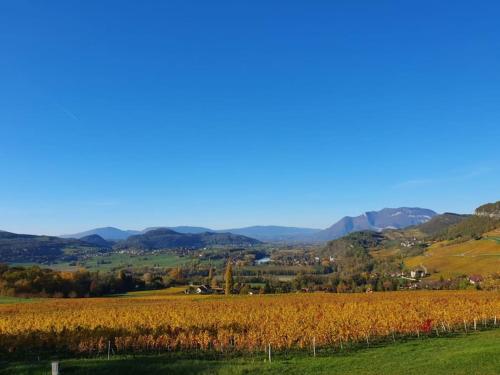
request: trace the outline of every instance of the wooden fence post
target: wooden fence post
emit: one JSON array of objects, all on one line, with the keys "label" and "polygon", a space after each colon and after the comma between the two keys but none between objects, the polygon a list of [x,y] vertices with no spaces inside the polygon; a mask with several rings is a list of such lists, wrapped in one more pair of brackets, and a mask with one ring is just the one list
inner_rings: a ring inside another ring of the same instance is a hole
[{"label": "wooden fence post", "polygon": [[51,370],[52,375],[59,375],[59,362],[57,361],[53,361],[51,364],[51,369],[52,371]]}]

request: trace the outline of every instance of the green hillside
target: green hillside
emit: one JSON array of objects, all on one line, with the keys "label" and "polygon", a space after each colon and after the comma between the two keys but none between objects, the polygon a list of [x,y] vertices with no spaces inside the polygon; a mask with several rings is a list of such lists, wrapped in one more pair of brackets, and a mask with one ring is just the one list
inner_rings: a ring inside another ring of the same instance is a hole
[{"label": "green hillside", "polygon": [[0,262],[24,262],[43,263],[52,261],[63,258],[71,259],[71,253],[79,253],[81,254],[98,251],[98,247],[94,244],[74,239],[66,239],[50,236],[41,236],[22,234],[18,234],[2,231],[0,231]]}]

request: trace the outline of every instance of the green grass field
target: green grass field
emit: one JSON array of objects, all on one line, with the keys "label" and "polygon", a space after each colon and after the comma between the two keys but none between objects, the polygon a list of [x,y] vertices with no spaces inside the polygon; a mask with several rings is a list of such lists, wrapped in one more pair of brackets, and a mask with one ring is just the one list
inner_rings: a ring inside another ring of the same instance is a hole
[{"label": "green grass field", "polygon": [[[192,262],[192,258],[183,257],[170,253],[165,253],[142,255],[135,255],[114,253],[106,256],[94,256],[85,260],[79,261],[77,265],[72,265],[68,262],[64,262],[54,263],[48,266],[42,266],[61,271],[75,271],[84,268],[90,271],[101,271],[105,272],[115,269],[131,268],[152,267],[169,268],[174,267]],[[17,263],[14,265],[25,266],[36,265],[33,263]]]},{"label": "green grass field", "polygon": [[[105,359],[70,359],[61,361],[61,375],[74,374],[196,374],[285,374],[293,375],[326,374],[392,375],[397,374],[414,375],[435,374],[443,375],[500,374],[500,329],[453,337],[425,338],[370,348],[356,350],[344,353],[336,353],[321,351],[316,358],[305,352],[291,355],[280,354],[274,357],[272,363],[265,362],[265,355],[221,360],[179,358],[171,355],[124,357],[113,358],[109,361]],[[50,361],[42,361],[35,364],[11,363],[2,362],[0,374],[50,374]]]},{"label": "green grass field", "polygon": [[23,303],[28,303],[36,301],[38,299],[32,298],[20,298],[16,297],[0,296],[0,304],[4,304]]}]

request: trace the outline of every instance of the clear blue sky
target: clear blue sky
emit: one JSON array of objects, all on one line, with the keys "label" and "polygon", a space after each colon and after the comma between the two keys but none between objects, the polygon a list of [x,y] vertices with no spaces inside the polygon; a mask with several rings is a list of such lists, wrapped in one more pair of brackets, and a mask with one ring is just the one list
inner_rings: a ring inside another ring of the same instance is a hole
[{"label": "clear blue sky", "polygon": [[500,199],[500,3],[496,1],[187,1],[41,1],[9,0],[0,2],[0,229],[18,232],[60,234],[107,225],[138,229],[153,225],[200,225],[217,228],[262,224],[326,227],[341,217],[384,207],[419,206],[440,211],[470,212],[479,204]]}]

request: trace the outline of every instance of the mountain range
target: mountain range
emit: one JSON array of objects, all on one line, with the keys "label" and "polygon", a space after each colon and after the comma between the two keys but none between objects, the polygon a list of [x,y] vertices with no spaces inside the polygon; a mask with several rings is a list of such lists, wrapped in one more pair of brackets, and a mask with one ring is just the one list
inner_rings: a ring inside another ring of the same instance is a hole
[{"label": "mountain range", "polygon": [[315,242],[327,241],[339,238],[353,232],[368,230],[379,232],[388,229],[400,229],[415,225],[423,224],[438,214],[430,209],[401,207],[399,208],[385,208],[379,211],[368,211],[361,215],[354,217],[346,216],[328,228],[312,235],[312,240]]},{"label": "mountain range", "polygon": [[422,224],[438,214],[430,209],[402,207],[400,208],[385,208],[379,211],[370,211],[355,217],[346,216],[331,226],[325,229],[279,226],[255,226],[218,230],[202,227],[190,226],[160,227],[150,227],[143,230],[123,230],[111,227],[98,228],[74,234],[60,236],[64,238],[74,238],[79,239],[92,235],[98,235],[107,241],[117,241],[124,240],[134,235],[144,234],[152,230],[161,229],[167,229],[186,234],[215,233],[230,233],[250,237],[263,242],[302,243],[313,243],[324,242],[338,238],[355,231],[366,230],[381,231],[385,229],[399,229],[414,225]]}]

